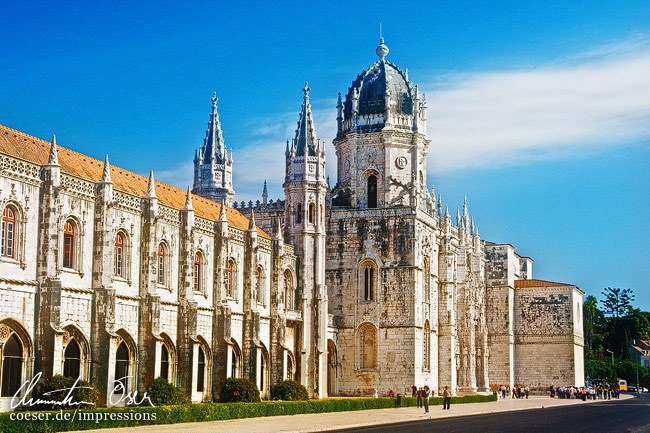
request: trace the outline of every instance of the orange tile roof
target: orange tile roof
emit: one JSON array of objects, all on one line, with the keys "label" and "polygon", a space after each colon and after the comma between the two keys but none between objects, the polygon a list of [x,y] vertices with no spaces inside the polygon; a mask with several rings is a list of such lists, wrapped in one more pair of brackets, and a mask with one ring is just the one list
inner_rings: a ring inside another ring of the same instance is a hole
[{"label": "orange tile roof", "polygon": [[[47,163],[50,149],[51,143],[5,126],[0,124],[0,152],[41,165]],[[104,162],[61,146],[57,145],[58,159],[62,172],[94,182],[100,181],[102,175]],[[147,192],[148,178],[113,165],[111,165],[111,177],[114,189],[143,197]],[[156,193],[159,203],[173,208],[180,209],[184,208],[187,192],[156,180]],[[221,209],[221,204],[205,198],[192,194],[192,203],[196,215],[211,220],[218,220]],[[236,210],[226,206],[226,214],[229,226],[243,230],[247,230],[249,226],[249,219]],[[266,238],[271,237],[258,227],[258,234]]]},{"label": "orange tile roof", "polygon": [[535,279],[526,279],[522,280],[514,280],[514,287],[517,288],[543,287],[570,286],[574,286],[576,285],[548,281]]}]

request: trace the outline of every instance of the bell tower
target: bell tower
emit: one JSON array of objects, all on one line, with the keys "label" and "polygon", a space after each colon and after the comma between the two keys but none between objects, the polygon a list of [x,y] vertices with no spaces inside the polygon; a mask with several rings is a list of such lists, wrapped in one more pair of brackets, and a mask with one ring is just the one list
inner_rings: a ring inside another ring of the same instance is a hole
[{"label": "bell tower", "polygon": [[296,270],[299,292],[295,306],[284,307],[301,310],[304,326],[301,344],[302,350],[299,377],[312,396],[319,398],[327,396],[327,343],[326,338],[327,316],[327,293],[325,285],[325,201],[328,190],[325,169],[325,152],[324,143],[317,138],[309,98],[310,89],[305,81],[303,101],[295,135],[291,142],[287,141],[286,154],[286,172],[284,186],[286,200],[284,233],[286,241],[294,246],[298,261]]}]

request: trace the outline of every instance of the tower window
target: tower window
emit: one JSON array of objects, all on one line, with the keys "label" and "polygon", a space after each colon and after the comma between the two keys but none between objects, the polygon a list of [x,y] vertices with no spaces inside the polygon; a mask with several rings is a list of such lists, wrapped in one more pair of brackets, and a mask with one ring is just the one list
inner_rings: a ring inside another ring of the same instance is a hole
[{"label": "tower window", "polygon": [[363,286],[363,301],[375,301],[376,273],[376,268],[374,263],[368,261],[363,263],[361,267]]},{"label": "tower window", "polygon": [[123,262],[124,258],[123,254],[124,250],[124,239],[122,233],[117,233],[115,240],[115,267],[114,272],[115,276],[122,277],[123,275]]},{"label": "tower window", "polygon": [[158,247],[158,251],[157,255],[158,259],[158,284],[165,284],[166,251],[165,245],[161,242]]},{"label": "tower window", "polygon": [[368,178],[368,208],[377,208],[377,177],[374,175],[370,175]]},{"label": "tower window", "polygon": [[200,252],[195,253],[193,282],[194,290],[201,292],[202,290],[202,280],[201,282],[202,274],[201,270],[202,262],[202,256]]},{"label": "tower window", "polygon": [[298,203],[296,206],[296,211],[295,220],[296,224],[302,224],[302,207],[301,203]]},{"label": "tower window", "polygon": [[315,207],[314,203],[310,203],[309,206],[308,216],[310,225],[311,224],[314,224],[315,218]]}]

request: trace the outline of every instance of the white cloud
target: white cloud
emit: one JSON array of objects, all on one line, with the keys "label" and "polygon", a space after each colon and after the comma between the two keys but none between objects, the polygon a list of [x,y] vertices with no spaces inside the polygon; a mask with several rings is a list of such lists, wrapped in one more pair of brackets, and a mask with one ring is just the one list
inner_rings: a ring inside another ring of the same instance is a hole
[{"label": "white cloud", "polygon": [[608,46],[576,57],[569,63],[514,70],[482,72],[461,75],[456,78],[448,76],[440,80],[421,87],[428,90],[428,134],[432,142],[429,154],[429,168],[438,174],[468,168],[496,167],[544,158],[562,158],[607,147],[632,143],[650,138],[650,49],[646,43],[637,40],[614,46]]},{"label": "white cloud", "polygon": [[191,187],[193,186],[193,162],[189,160],[180,163],[168,169],[156,171],[154,173],[154,178],[158,181],[163,182],[181,189],[186,189],[188,185]]}]

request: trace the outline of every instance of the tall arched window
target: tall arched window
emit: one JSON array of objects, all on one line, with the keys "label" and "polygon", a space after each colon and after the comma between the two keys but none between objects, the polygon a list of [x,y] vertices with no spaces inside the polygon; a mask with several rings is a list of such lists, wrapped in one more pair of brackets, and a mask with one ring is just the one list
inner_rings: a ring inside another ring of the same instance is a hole
[{"label": "tall arched window", "polygon": [[236,283],[236,264],[235,260],[231,258],[228,261],[227,265],[226,294],[228,297],[235,298],[236,291],[235,287]]},{"label": "tall arched window", "polygon": [[2,382],[1,397],[11,397],[16,393],[22,384],[23,350],[23,344],[14,332],[5,343],[2,348]]},{"label": "tall arched window", "polygon": [[200,292],[202,291],[202,280],[201,282],[202,275],[201,271],[202,261],[202,255],[200,252],[196,252],[194,259],[194,269],[193,282],[194,290]]},{"label": "tall arched window", "polygon": [[373,262],[364,262],[361,267],[363,286],[363,301],[375,301],[376,276],[376,268]]},{"label": "tall arched window", "polygon": [[231,376],[229,376],[233,378],[237,378],[240,376],[240,372],[241,354],[239,348],[236,344],[233,344],[231,351],[232,352],[231,357]]},{"label": "tall arched window", "polygon": [[428,256],[424,256],[423,276],[424,282],[423,280],[424,300],[426,303],[430,303],[431,289],[430,284],[431,280],[430,265],[430,261]]},{"label": "tall arched window", "polygon": [[15,212],[9,205],[3,210],[1,239],[0,252],[1,255],[7,257],[14,257],[15,221]]},{"label": "tall arched window", "polygon": [[256,278],[256,298],[258,303],[264,303],[263,282],[263,277],[264,271],[261,265],[257,267]]},{"label": "tall arched window", "polygon": [[292,275],[290,271],[286,270],[284,273],[284,299],[285,309],[295,309],[294,291],[294,287]]},{"label": "tall arched window", "polygon": [[197,378],[197,387],[196,392],[203,392],[205,385],[205,355],[202,347],[199,345],[198,352]]},{"label": "tall arched window", "polygon": [[299,202],[296,206],[296,211],[295,220],[296,224],[302,224],[302,204],[300,203]]},{"label": "tall arched window", "polygon": [[68,343],[64,352],[64,364],[63,375],[67,377],[76,378],[80,377],[81,357],[81,351],[79,346],[75,339],[71,339]]},{"label": "tall arched window", "polygon": [[74,261],[75,233],[75,223],[71,220],[67,220],[64,225],[63,248],[63,267],[72,269],[75,265]]},{"label": "tall arched window", "polygon": [[358,334],[359,342],[359,367],[362,369],[375,369],[377,366],[377,331],[374,325],[368,323],[364,323],[359,328]]},{"label": "tall arched window", "polygon": [[114,380],[121,382],[124,392],[128,392],[129,361],[130,359],[128,347],[123,340],[118,347],[116,354],[115,369],[115,375]]},{"label": "tall arched window", "polygon": [[162,343],[161,352],[160,378],[161,377],[169,381],[169,352],[166,345]]},{"label": "tall arched window", "polygon": [[314,203],[310,203],[309,205],[308,212],[308,219],[310,224],[314,224],[315,220],[315,205]]},{"label": "tall arched window", "polygon": [[429,322],[427,319],[425,322],[423,333],[424,333],[423,338],[423,368],[428,371],[431,367],[431,334]]},{"label": "tall arched window", "polygon": [[367,182],[368,192],[368,208],[377,208],[377,177],[374,175],[370,175]]},{"label": "tall arched window", "polygon": [[124,260],[124,238],[122,234],[118,233],[115,239],[115,264],[114,275],[120,277],[124,277],[124,266],[123,268]]},{"label": "tall arched window", "polygon": [[164,285],[166,281],[165,277],[166,265],[166,249],[164,244],[160,243],[158,247],[157,257],[158,261],[158,283]]}]

